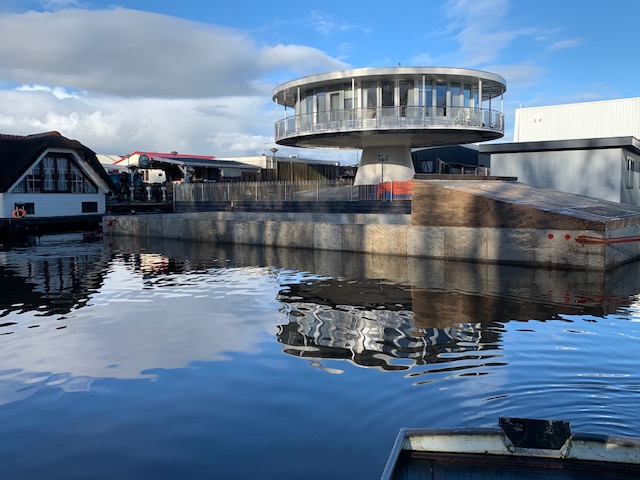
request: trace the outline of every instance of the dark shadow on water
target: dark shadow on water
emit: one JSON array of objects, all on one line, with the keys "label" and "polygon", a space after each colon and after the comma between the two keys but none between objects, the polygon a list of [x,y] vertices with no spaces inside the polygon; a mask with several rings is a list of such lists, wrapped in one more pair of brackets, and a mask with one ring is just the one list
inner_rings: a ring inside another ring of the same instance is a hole
[{"label": "dark shadow on water", "polygon": [[[14,312],[37,311],[39,316],[63,315],[87,302],[89,296],[101,286],[110,260],[106,255],[102,243],[98,243],[92,238],[87,240],[79,233],[54,236],[43,236],[35,245],[3,252],[0,258],[0,318]],[[0,332],[6,334],[7,330]]]}]

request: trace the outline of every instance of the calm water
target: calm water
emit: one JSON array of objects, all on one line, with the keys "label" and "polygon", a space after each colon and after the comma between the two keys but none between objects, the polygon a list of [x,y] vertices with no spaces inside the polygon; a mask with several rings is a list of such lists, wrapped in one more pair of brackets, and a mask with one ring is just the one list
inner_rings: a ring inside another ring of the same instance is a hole
[{"label": "calm water", "polygon": [[0,253],[0,479],[200,479],[379,478],[399,427],[496,426],[499,415],[570,420],[575,431],[640,436],[640,301],[640,271],[636,263],[605,274],[555,271],[337,253],[228,247],[172,242],[144,243],[130,238],[86,243],[77,235],[43,237],[37,247]]}]

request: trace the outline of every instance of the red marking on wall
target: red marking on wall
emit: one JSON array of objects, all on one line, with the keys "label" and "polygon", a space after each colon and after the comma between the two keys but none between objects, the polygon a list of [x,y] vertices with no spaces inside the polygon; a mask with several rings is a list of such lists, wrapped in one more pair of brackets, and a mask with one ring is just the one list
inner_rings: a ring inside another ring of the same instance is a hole
[{"label": "red marking on wall", "polygon": [[550,240],[554,238],[554,235],[553,234],[549,234],[548,237]]},{"label": "red marking on wall", "polygon": [[584,244],[610,244],[621,243],[636,242],[640,242],[640,236],[621,237],[615,238],[604,238],[588,236],[576,236],[575,238],[576,242]]},{"label": "red marking on wall", "polygon": [[571,239],[571,235],[570,234],[567,234],[566,233],[565,238],[567,241]]}]

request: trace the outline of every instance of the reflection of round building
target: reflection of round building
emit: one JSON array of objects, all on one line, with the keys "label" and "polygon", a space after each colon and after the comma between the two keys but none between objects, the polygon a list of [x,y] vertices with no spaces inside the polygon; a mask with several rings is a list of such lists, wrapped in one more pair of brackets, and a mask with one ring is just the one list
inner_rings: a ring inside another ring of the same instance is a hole
[{"label": "reflection of round building", "polygon": [[362,158],[355,180],[355,184],[373,184],[385,181],[405,181],[413,178],[414,170],[411,158],[411,148],[480,142],[501,138],[504,133],[503,96],[507,83],[502,77],[488,72],[456,68],[412,67],[368,68],[334,72],[309,76],[282,84],[273,90],[273,100],[285,109],[283,118],[277,118],[275,132],[276,143],[288,146],[305,147],[362,149]]},{"label": "reflection of round building", "polygon": [[480,331],[470,325],[462,325],[439,329],[435,328],[417,329],[412,320],[412,316],[403,313],[383,310],[379,311],[356,310],[352,312],[335,310],[330,307],[313,304],[296,303],[289,312],[290,323],[279,327],[278,341],[284,345],[283,352],[304,358],[317,360],[326,359],[339,359],[348,360],[357,365],[380,368],[384,370],[406,370],[416,365],[446,362],[446,358],[442,359],[438,358],[442,352],[476,351],[480,346],[460,346],[459,341],[479,343]]}]

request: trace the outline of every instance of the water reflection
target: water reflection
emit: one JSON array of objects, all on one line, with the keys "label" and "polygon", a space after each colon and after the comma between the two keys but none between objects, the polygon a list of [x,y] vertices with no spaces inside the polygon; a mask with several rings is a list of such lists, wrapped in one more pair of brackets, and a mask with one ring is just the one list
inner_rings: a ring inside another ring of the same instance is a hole
[{"label": "water reflection", "polygon": [[[314,271],[323,271],[323,265],[333,265],[331,274],[338,277],[315,282],[290,284],[280,291],[278,299],[287,305],[288,323],[279,327],[278,338],[285,353],[319,362],[325,359],[344,359],[358,365],[386,370],[408,370],[417,366],[430,365],[425,369],[408,374],[409,378],[454,371],[456,375],[484,375],[496,367],[506,365],[501,354],[503,324],[507,322],[538,320],[558,320],[570,315],[586,315],[603,317],[629,305],[638,289],[637,265],[629,265],[607,273],[545,270],[520,267],[440,261],[375,257],[360,258],[360,264],[379,274],[384,273],[382,265],[388,266],[391,274],[376,280],[351,281],[341,277],[346,273],[355,274],[353,264],[335,271],[340,259],[352,258],[338,253],[334,255],[323,253],[320,258],[334,258],[322,265],[314,265]],[[430,380],[415,379],[417,383]]]},{"label": "water reflection", "polygon": [[[0,334],[5,336],[0,352],[0,405],[20,400],[53,385],[63,391],[92,391],[95,379],[108,378],[132,379],[136,378],[155,379],[160,370],[188,367],[194,361],[225,360],[231,352],[250,352],[258,350],[261,342],[271,337],[279,313],[271,305],[277,293],[277,286],[270,268],[227,268],[229,263],[211,258],[209,250],[188,251],[188,246],[179,246],[182,255],[172,258],[161,252],[134,250],[129,244],[120,249],[105,244],[84,242],[80,236],[43,237],[39,246],[2,253],[0,269]],[[255,298],[255,302],[238,305],[237,298]]]},{"label": "water reflection", "polygon": [[385,282],[360,281],[356,282],[330,279],[311,284],[294,284],[279,292],[279,300],[285,303],[289,322],[279,328],[278,339],[283,345],[283,352],[293,355],[318,361],[324,359],[344,359],[360,366],[375,367],[385,370],[407,370],[416,365],[440,362],[439,357],[444,353],[476,352],[496,342],[496,335],[485,331],[477,324],[454,322],[441,328],[417,326],[412,308],[413,289]]},{"label": "water reflection", "polygon": [[[29,311],[37,311],[39,316],[64,315],[86,303],[91,293],[96,291],[102,285],[103,275],[107,268],[109,259],[105,253],[101,242],[83,240],[82,234],[68,234],[56,236],[45,236],[40,238],[38,248],[26,248],[0,252],[0,319],[12,312],[23,313]],[[12,333],[8,326],[6,321],[0,334],[8,334]],[[73,248],[68,247],[69,243],[74,244]]]},{"label": "water reflection", "polygon": [[[0,324],[0,334],[12,334],[18,329],[40,327],[42,316],[57,316],[55,329],[68,328],[73,312],[89,307],[93,321],[74,324],[66,339],[72,346],[52,370],[84,376],[133,378],[155,368],[183,367],[195,358],[209,359],[224,358],[226,351],[252,351],[263,334],[271,330],[273,317],[252,317],[250,324],[239,324],[236,319],[243,306],[234,305],[233,293],[272,290],[285,320],[278,321],[276,337],[284,353],[310,360],[312,365],[323,369],[323,360],[339,359],[392,372],[430,364],[433,371],[445,371],[453,361],[458,369],[489,367],[502,365],[500,350],[505,322],[560,319],[569,315],[605,316],[631,305],[640,288],[637,262],[608,272],[563,271],[383,256],[231,246],[223,247],[187,242],[117,238],[108,245],[80,242],[67,249],[68,237],[46,238],[44,247],[2,253],[0,272]],[[158,307],[182,298],[180,317],[157,315]],[[87,361],[88,351],[109,351],[110,363]],[[17,354],[16,366],[26,367],[30,350]],[[165,334],[172,324],[179,326],[168,340]],[[111,286],[107,291],[98,292],[107,278]],[[118,339],[126,328],[128,342]],[[35,313],[29,319],[19,315],[31,311]],[[208,328],[215,316],[215,329]],[[188,320],[190,329],[181,328]]]},{"label": "water reflection", "polygon": [[363,255],[231,246],[122,238],[100,244],[42,239],[53,243],[0,254],[0,382],[0,448],[5,454],[0,469],[1,478],[72,478],[117,478],[139,474],[155,464],[154,478],[233,478],[259,470],[265,478],[321,478],[327,463],[340,465],[345,478],[378,478],[397,430],[405,426],[494,426],[500,414],[569,419],[581,431],[612,434],[637,433],[640,417],[636,406],[640,383],[637,377],[639,264],[628,265],[606,273],[559,271]]},{"label": "water reflection", "polygon": [[[630,264],[607,272],[567,271],[358,254],[235,246],[217,247],[138,239],[131,245],[118,245],[119,249],[172,252],[168,255],[186,255],[185,248],[202,249],[188,254],[189,258],[215,258],[214,263],[221,266],[269,265],[277,276],[279,301],[286,320],[278,325],[277,339],[284,353],[309,360],[311,365],[337,374],[342,370],[324,367],[324,360],[346,360],[359,366],[372,367],[387,371],[409,370],[417,366],[430,366],[426,370],[411,372],[409,377],[455,369],[461,375],[483,375],[489,368],[504,365],[501,355],[503,326],[507,322],[559,320],[572,315],[603,317],[631,305],[640,287],[638,264]],[[312,276],[304,276],[304,272],[313,272]]]}]

